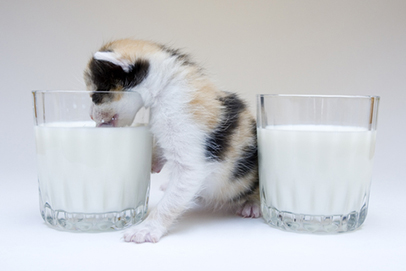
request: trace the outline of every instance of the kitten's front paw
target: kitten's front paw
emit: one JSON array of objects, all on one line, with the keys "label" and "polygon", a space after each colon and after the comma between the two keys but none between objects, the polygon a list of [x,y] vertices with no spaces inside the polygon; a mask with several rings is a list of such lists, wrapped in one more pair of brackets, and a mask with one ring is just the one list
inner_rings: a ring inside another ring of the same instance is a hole
[{"label": "kitten's front paw", "polygon": [[260,208],[258,203],[254,202],[247,202],[238,208],[237,213],[238,215],[243,217],[246,218],[257,218],[261,216]]},{"label": "kitten's front paw", "polygon": [[140,224],[132,227],[128,229],[128,230],[124,232],[124,240],[127,242],[132,242],[139,243],[150,242],[155,243],[159,241],[162,236],[165,232],[165,230],[158,226],[153,223],[147,222],[149,221],[145,221]]}]

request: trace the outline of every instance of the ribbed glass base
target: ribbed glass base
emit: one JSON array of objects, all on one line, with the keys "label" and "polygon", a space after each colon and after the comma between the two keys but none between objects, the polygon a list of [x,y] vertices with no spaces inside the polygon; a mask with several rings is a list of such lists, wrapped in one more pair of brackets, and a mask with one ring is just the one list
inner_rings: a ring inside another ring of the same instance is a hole
[{"label": "ribbed glass base", "polygon": [[261,204],[261,209],[263,217],[267,223],[273,227],[284,230],[293,232],[314,233],[339,233],[352,231],[360,227],[365,220],[367,213],[367,206],[365,203],[359,212],[354,211],[348,214],[338,215],[315,215],[297,214],[289,212],[284,212],[280,211],[275,208],[266,206],[265,204]]},{"label": "ribbed glass base", "polygon": [[143,205],[133,208],[126,209],[118,212],[94,213],[72,213],[59,210],[53,210],[51,206],[47,203],[40,206],[41,215],[45,222],[50,226],[61,230],[70,231],[92,232],[96,232],[114,230],[120,230],[141,222],[145,218],[147,211],[147,206]]}]

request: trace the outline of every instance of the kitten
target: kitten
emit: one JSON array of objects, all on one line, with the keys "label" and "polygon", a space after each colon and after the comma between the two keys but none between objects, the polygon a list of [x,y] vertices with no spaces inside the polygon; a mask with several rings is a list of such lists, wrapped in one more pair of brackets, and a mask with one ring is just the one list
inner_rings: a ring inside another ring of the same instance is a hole
[{"label": "kitten", "polygon": [[[123,96],[120,100],[112,101],[107,94],[97,93],[101,90],[131,92],[139,93],[145,107],[149,107],[151,112],[150,127],[158,146],[155,151],[152,166],[152,171],[159,172],[165,163],[170,170],[170,179],[163,198],[143,222],[128,229],[124,234],[124,240],[138,243],[147,242],[157,242],[167,231],[173,222],[198,199],[214,208],[232,207],[240,217],[260,217],[258,178],[256,124],[246,104],[235,94],[219,90],[210,81],[199,66],[190,60],[188,56],[165,46],[150,42],[126,39],[111,42],[103,46],[91,59],[84,74],[85,81],[88,89],[97,92],[91,95],[94,103],[93,118],[100,123],[101,116],[108,116],[105,123],[109,125],[126,125],[140,106],[136,101],[129,101]],[[126,114],[114,112],[121,106],[117,103],[134,103],[134,109],[123,120],[119,120]]]}]

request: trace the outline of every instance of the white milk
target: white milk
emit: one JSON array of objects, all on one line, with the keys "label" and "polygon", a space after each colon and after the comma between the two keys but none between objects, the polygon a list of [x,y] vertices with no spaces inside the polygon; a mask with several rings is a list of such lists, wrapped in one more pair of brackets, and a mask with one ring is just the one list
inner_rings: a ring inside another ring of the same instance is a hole
[{"label": "white milk", "polygon": [[151,158],[152,138],[147,126],[111,128],[113,127],[94,128],[94,123],[88,122],[68,124],[73,127],[67,127],[65,122],[61,128],[61,123],[55,123],[35,127],[36,133],[39,186],[43,203],[47,202],[53,210],[62,210],[68,212],[93,213],[100,213],[116,211],[121,211],[128,208],[134,208],[145,203],[150,179]]},{"label": "white milk", "polygon": [[353,211],[359,212],[363,204],[368,201],[375,142],[376,132],[354,127],[332,126],[293,125],[291,126],[269,126],[265,129],[258,129],[260,182],[266,198],[266,204],[279,210],[298,214],[319,215],[348,214]]}]

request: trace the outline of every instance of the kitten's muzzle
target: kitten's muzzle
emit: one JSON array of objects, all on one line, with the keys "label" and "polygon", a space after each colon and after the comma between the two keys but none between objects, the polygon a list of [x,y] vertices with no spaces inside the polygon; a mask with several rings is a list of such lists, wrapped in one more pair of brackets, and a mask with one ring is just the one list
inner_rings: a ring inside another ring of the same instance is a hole
[{"label": "kitten's muzzle", "polygon": [[101,119],[96,125],[98,127],[117,127],[118,119],[118,114],[115,114],[114,116],[109,119],[104,119],[106,118]]}]

